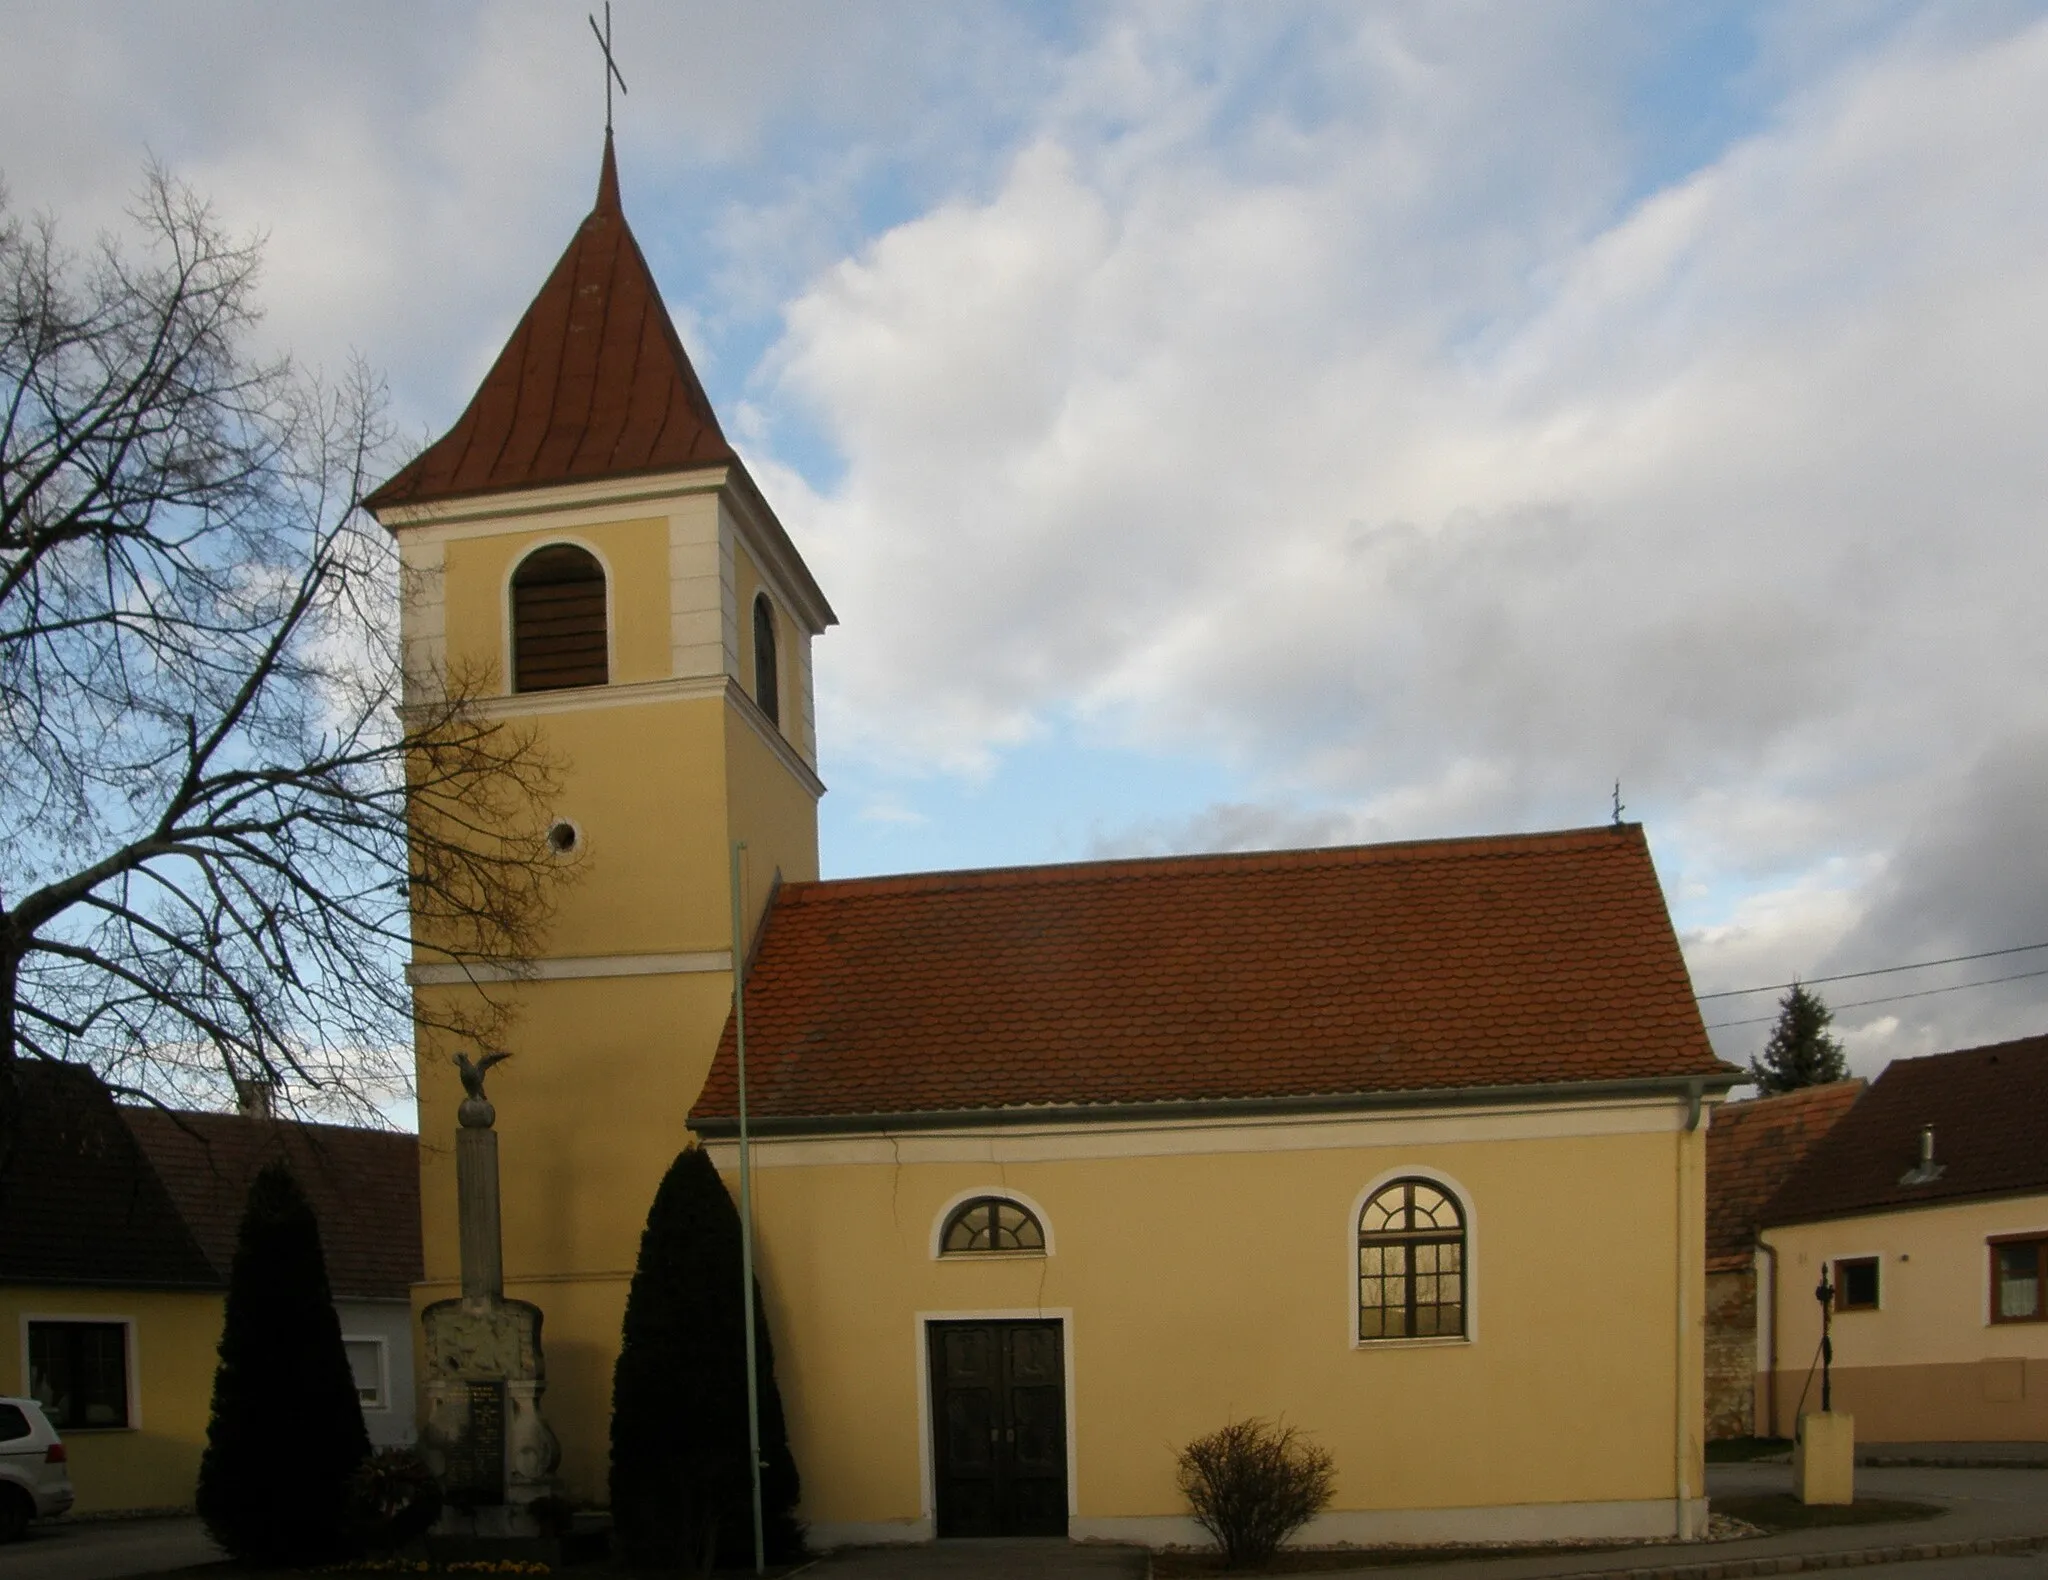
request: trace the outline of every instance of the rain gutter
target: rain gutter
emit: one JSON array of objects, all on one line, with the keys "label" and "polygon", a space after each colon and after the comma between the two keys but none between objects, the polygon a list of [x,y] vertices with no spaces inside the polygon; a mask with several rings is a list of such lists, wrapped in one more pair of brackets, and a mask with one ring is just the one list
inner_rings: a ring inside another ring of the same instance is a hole
[{"label": "rain gutter", "polygon": [[[1503,1106],[1519,1104],[1683,1098],[1687,1103],[1688,1130],[1696,1127],[1703,1094],[1724,1092],[1748,1079],[1747,1073],[1725,1065],[1715,1072],[1656,1077],[1269,1097],[1030,1105],[995,1108],[775,1116],[750,1114],[751,1136],[816,1136],[1057,1125],[1204,1120],[1232,1120],[1402,1111],[1422,1108]],[[691,1126],[702,1138],[723,1138],[737,1135],[737,1119],[731,1116],[692,1115]]]}]

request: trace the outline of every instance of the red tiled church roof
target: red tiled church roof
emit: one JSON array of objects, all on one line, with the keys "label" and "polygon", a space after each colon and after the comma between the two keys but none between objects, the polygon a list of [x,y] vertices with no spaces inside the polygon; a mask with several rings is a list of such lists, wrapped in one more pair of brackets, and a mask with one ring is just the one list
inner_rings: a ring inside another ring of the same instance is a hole
[{"label": "red tiled church roof", "polygon": [[[1641,830],[1633,825],[1562,833],[1259,854],[1203,856],[791,884],[780,890],[761,937],[747,992],[749,1111],[768,1128],[801,1129],[803,1119],[1249,1099],[1311,1099],[1444,1089],[1694,1077],[1723,1088],[1737,1076],[1711,1052]],[[734,1032],[730,1021],[691,1124],[723,1133],[736,1113]]]},{"label": "red tiled church roof", "polygon": [[1858,1078],[1722,1106],[1714,1114],[1707,1142],[1706,1253],[1709,1272],[1749,1266],[1753,1254],[1759,1214],[1777,1190],[1847,1112],[1865,1088]]},{"label": "red tiled church roof", "polygon": [[[1832,1218],[1938,1202],[2009,1195],[2048,1194],[2048,1141],[2044,1141],[2043,1122],[2048,1115],[2048,1034],[1993,1045],[1892,1062],[1769,1202],[1761,1216],[1766,1225]],[[1943,1167],[1939,1177],[1925,1184],[1901,1183],[1918,1162],[1921,1127],[1935,1127],[1934,1160]]]},{"label": "red tiled church roof", "polygon": [[251,1184],[260,1169],[281,1158],[308,1197],[319,1225],[330,1285],[336,1297],[403,1299],[422,1274],[416,1137],[408,1134],[218,1113],[173,1113],[130,1106],[121,1113],[222,1284],[228,1279]]},{"label": "red tiled church roof", "polygon": [[661,295],[620,207],[615,155],[607,133],[596,202],[453,429],[367,498],[370,509],[420,504],[477,494],[736,462],[666,310]]}]

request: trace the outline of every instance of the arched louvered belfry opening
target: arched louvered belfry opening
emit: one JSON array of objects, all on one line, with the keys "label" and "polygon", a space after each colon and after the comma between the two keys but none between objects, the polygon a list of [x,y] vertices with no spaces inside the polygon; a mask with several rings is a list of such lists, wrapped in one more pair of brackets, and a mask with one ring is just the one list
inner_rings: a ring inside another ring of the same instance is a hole
[{"label": "arched louvered belfry opening", "polygon": [[766,594],[757,594],[753,607],[753,639],[754,645],[755,699],[768,718],[779,726],[780,720],[776,622],[771,602]]},{"label": "arched louvered belfry opening", "polygon": [[518,565],[512,580],[513,691],[524,692],[603,685],[608,682],[607,588],[603,568],[593,554],[575,545],[559,544],[535,550]]}]

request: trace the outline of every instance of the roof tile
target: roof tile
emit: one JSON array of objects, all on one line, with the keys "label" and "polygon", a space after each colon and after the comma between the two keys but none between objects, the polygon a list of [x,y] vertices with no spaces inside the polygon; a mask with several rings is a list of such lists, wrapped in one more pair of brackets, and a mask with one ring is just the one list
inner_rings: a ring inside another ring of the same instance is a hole
[{"label": "roof tile", "polygon": [[[1961,1199],[2048,1192],[2048,1145],[2042,1137],[2048,1116],[2048,1034],[1992,1045],[1892,1062],[1767,1204],[1760,1218],[1764,1224],[1789,1223]],[[1906,1185],[1901,1180],[1918,1162],[1920,1130],[1932,1124],[1940,1176],[1928,1184]]]},{"label": "roof tile", "polygon": [[1715,1112],[1708,1136],[1707,1195],[1707,1266],[1710,1271],[1747,1266],[1753,1254],[1759,1213],[1784,1182],[1850,1109],[1866,1085],[1859,1079],[1825,1084],[1783,1094],[1724,1105]]},{"label": "roof tile", "polygon": [[[1242,1098],[1334,1096],[1387,1091],[1733,1073],[1711,1054],[1641,829],[1628,827],[1339,849],[1107,862],[784,885],[762,935],[747,993],[750,1112],[765,1119]],[[729,1123],[737,1106],[731,1020],[692,1122]]]},{"label": "roof tile", "polygon": [[615,155],[607,133],[597,200],[454,427],[365,500],[371,509],[420,504],[477,494],[732,463],[738,459],[726,441],[620,206]]},{"label": "roof tile", "polygon": [[337,1297],[405,1299],[412,1283],[422,1277],[417,1138],[411,1134],[288,1121],[241,1114],[174,1113],[131,1106],[121,1112],[222,1282],[230,1272],[250,1184],[260,1170],[276,1159],[284,1161],[309,1199],[319,1225],[330,1285]]}]

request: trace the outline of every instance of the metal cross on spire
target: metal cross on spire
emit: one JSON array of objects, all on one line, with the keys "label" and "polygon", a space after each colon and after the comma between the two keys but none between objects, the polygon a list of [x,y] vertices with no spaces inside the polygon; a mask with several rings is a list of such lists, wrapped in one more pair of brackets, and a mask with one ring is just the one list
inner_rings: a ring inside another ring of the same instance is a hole
[{"label": "metal cross on spire", "polygon": [[613,110],[612,87],[615,80],[621,94],[628,92],[627,86],[614,58],[611,39],[611,11],[610,0],[606,0],[604,24],[601,30],[594,14],[586,14],[603,54],[606,68],[605,82],[606,96],[606,132],[609,139],[613,129]]}]

